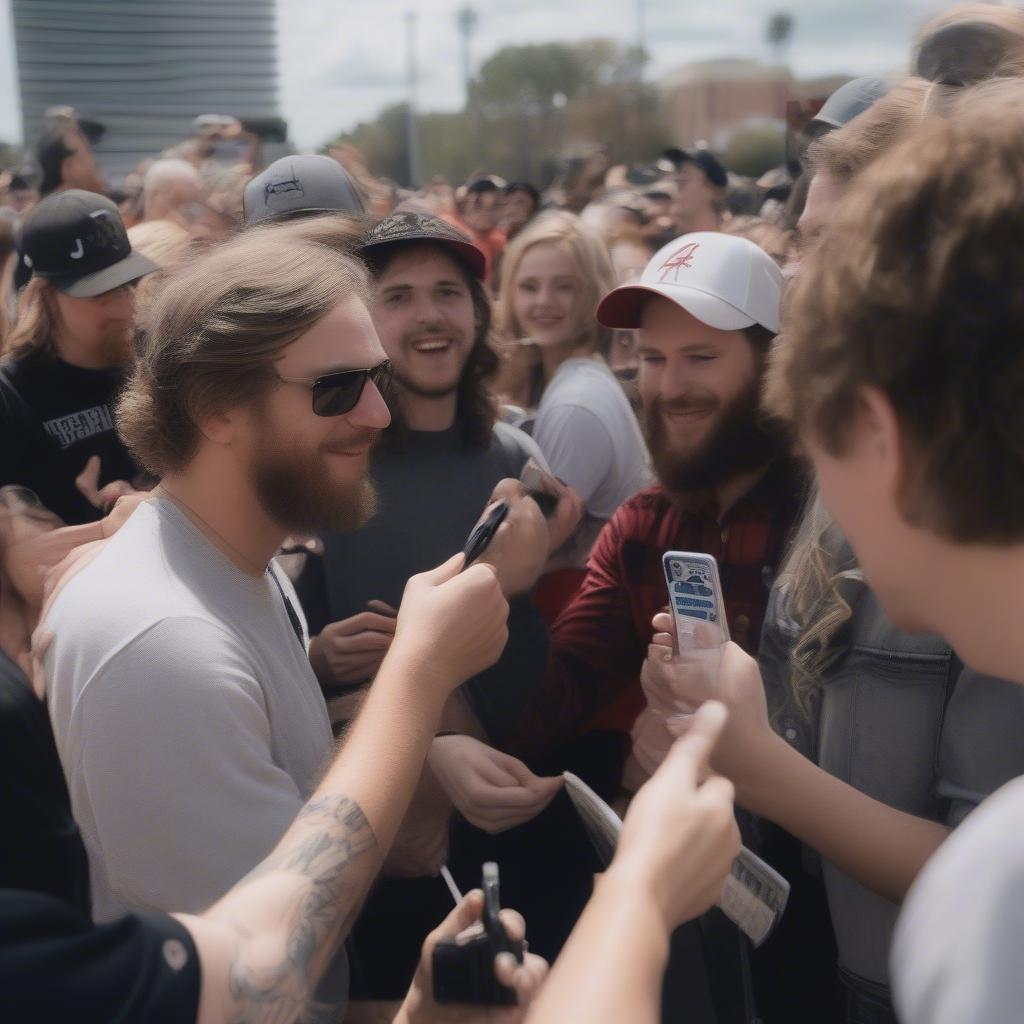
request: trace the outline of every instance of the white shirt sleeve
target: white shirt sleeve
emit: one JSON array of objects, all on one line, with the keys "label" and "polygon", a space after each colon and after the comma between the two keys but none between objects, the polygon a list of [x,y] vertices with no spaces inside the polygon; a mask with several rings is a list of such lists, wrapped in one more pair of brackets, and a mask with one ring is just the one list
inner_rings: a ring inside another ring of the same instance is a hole
[{"label": "white shirt sleeve", "polygon": [[895,933],[891,959],[894,999],[902,1024],[1016,1024],[1024,1018],[1024,974],[1019,963],[1024,942],[1024,778],[1010,782],[978,807],[936,852],[919,875],[906,898]]},{"label": "white shirt sleeve", "polygon": [[199,618],[176,618],[160,622],[116,654],[88,684],[79,700],[80,758],[72,770],[72,791],[88,800],[98,846],[114,898],[133,905],[169,911],[198,912],[222,895],[272,850],[304,802],[290,776],[274,762],[269,721],[253,667],[230,634]]},{"label": "white shirt sleeve", "polygon": [[534,426],[533,437],[547,458],[552,473],[576,490],[588,508],[598,490],[610,474],[613,451],[611,437],[606,427],[595,413],[581,405],[566,404],[540,410]]}]

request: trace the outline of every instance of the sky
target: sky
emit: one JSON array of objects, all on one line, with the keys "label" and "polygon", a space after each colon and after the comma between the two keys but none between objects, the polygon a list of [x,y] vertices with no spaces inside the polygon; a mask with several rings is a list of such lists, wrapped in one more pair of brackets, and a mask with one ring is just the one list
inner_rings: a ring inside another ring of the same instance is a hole
[{"label": "sky", "polygon": [[[833,73],[890,74],[904,68],[915,28],[927,17],[952,5],[946,0],[746,0],[608,0],[602,5],[590,0],[468,0],[479,15],[471,51],[474,68],[503,45],[608,37],[634,44],[638,36],[638,3],[642,5],[649,78],[657,78],[688,62],[716,57],[769,58],[763,30],[770,14],[787,10],[797,22],[789,54],[794,72],[802,77]],[[311,149],[406,96],[406,11],[417,13],[417,53],[420,72],[418,103],[420,110],[455,110],[463,101],[459,39],[454,15],[466,0],[277,0],[281,109],[297,146]],[[0,0],[0,140],[19,141],[20,131],[10,0]]]}]

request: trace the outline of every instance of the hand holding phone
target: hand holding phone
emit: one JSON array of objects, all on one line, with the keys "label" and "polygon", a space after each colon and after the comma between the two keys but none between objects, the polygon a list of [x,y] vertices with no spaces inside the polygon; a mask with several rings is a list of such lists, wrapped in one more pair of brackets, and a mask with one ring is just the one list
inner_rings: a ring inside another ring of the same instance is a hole
[{"label": "hand holding phone", "polygon": [[458,1003],[472,1005],[511,1006],[517,1003],[516,991],[497,981],[495,974],[495,957],[501,953],[510,953],[520,965],[524,962],[524,942],[511,939],[500,919],[499,877],[497,864],[490,862],[483,865],[483,883],[484,903],[482,925],[470,929],[453,939],[441,939],[434,948],[432,958],[433,993],[436,1003]]},{"label": "hand holding phone", "polygon": [[675,626],[676,652],[720,646],[730,640],[721,585],[716,560],[710,554],[689,552],[667,551],[663,556],[663,565],[669,596],[669,604]]}]

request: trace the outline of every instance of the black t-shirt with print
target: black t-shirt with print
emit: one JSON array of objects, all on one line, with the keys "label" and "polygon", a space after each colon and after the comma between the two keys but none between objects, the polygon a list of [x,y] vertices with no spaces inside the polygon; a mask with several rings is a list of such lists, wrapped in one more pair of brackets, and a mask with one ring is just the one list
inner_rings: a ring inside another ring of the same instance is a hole
[{"label": "black t-shirt with print", "polygon": [[116,434],[113,415],[115,398],[124,380],[122,371],[78,368],[40,350],[20,358],[8,357],[0,362],[0,485],[17,484],[34,490],[44,505],[70,525],[93,521],[103,515],[79,491],[74,481],[93,454],[101,457],[99,486],[120,479],[131,482],[138,476],[138,467]]}]

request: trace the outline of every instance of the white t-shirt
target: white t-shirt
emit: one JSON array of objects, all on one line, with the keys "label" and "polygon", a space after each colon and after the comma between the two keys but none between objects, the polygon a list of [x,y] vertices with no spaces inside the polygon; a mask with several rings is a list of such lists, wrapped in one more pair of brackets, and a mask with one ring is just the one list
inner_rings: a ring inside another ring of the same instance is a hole
[{"label": "white t-shirt", "polygon": [[653,482],[647,450],[635,415],[618,381],[603,361],[593,358],[571,358],[561,365],[545,389],[533,424],[532,435],[545,455],[553,474],[575,488],[582,498],[589,514],[599,519],[608,519],[622,503]]},{"label": "white t-shirt", "polygon": [[[89,854],[94,914],[101,921],[127,908],[198,913],[222,895],[272,850],[311,793],[333,744],[326,708],[304,647],[291,626],[281,592],[273,579],[248,575],[226,558],[169,499],[159,498],[143,503],[94,560],[68,582],[50,610],[44,626],[55,634],[45,660],[49,711],[76,818]],[[275,572],[298,617],[302,614],[286,575]]]},{"label": "white t-shirt", "polygon": [[1024,776],[1008,783],[983,802],[941,846],[919,875],[907,897],[897,925],[890,964],[895,1004],[902,1024],[1019,1024],[1024,1014]]}]

